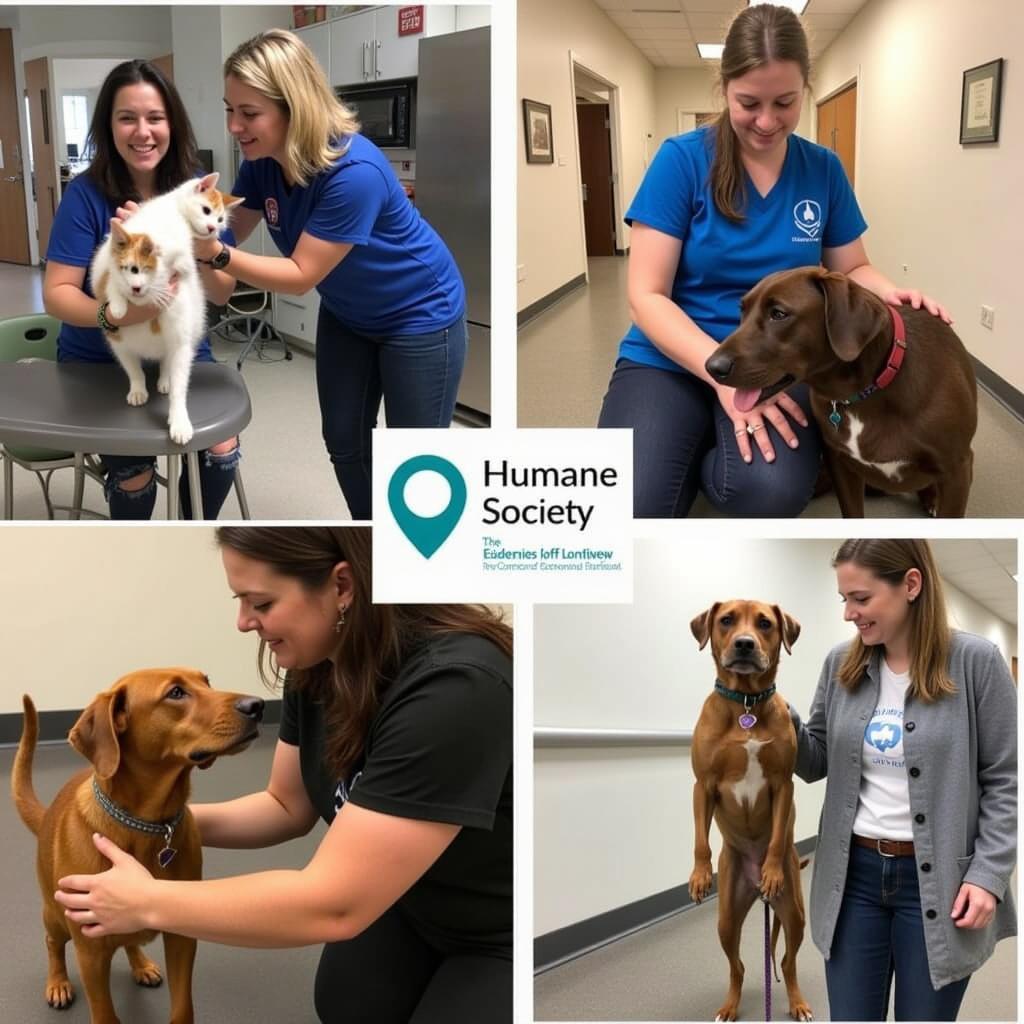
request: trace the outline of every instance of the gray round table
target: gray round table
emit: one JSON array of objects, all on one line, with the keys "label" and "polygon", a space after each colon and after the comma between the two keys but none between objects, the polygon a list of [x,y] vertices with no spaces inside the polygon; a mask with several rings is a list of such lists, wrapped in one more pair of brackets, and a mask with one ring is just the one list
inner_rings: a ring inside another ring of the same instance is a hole
[{"label": "gray round table", "polygon": [[[190,487],[193,520],[202,519],[198,452],[238,435],[251,420],[251,403],[241,373],[225,365],[202,362],[193,364],[187,403],[195,434],[186,446],[171,442],[167,428],[168,399],[156,390],[157,366],[147,368],[148,403],[137,408],[127,404],[128,379],[119,364],[37,361],[0,364],[0,443],[24,444],[77,453],[74,508],[81,508],[85,453],[167,456],[168,519],[178,519],[178,476],[181,458],[185,457]],[[5,459],[4,519],[13,515],[11,462]],[[240,479],[236,474],[236,484],[244,518],[249,518]]]}]

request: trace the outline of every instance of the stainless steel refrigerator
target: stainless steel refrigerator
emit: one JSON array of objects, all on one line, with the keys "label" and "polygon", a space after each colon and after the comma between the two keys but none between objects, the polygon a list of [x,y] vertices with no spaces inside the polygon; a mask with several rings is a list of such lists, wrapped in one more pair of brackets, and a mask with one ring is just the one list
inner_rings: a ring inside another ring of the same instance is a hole
[{"label": "stainless steel refrigerator", "polygon": [[423,39],[419,43],[416,128],[416,206],[424,218],[441,235],[454,257],[466,284],[469,351],[457,401],[457,415],[474,422],[490,424],[490,26]]}]

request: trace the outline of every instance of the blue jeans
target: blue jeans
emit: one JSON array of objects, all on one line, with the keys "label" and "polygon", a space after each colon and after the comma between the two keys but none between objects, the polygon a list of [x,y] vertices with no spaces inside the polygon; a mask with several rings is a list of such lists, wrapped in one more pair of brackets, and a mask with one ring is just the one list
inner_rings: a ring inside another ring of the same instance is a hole
[{"label": "blue jeans", "polygon": [[[934,991],[930,982],[915,857],[885,857],[873,850],[852,844],[845,888],[830,954],[825,966],[831,1020],[885,1021],[887,1013],[891,983],[895,975],[895,1020],[950,1021],[955,1020],[970,978],[965,978]],[[939,908],[939,912],[948,914],[951,908]]]},{"label": "blue jeans", "polygon": [[446,328],[423,335],[365,335],[344,325],[321,303],[317,330],[316,373],[324,442],[353,520],[371,519],[371,436],[383,396],[387,426],[394,428],[441,428],[450,426],[467,351],[467,328],[464,314]]},{"label": "blue jeans", "polygon": [[794,517],[802,512],[812,496],[821,461],[821,439],[811,412],[806,384],[792,387],[787,392],[805,412],[809,425],[805,428],[789,419],[800,446],[792,450],[769,424],[776,460],[768,464],[754,444],[752,463],[742,461],[732,423],[709,385],[688,372],[676,372],[620,359],[615,366],[597,426],[634,429],[634,516],[640,518],[669,518],[687,515],[700,488],[715,508],[727,516]]}]

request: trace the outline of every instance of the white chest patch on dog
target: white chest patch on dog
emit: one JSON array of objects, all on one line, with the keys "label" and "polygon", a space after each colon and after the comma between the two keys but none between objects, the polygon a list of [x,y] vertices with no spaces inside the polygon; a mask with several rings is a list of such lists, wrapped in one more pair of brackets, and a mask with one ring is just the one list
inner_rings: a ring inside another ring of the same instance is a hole
[{"label": "white chest patch on dog", "polygon": [[766,778],[759,759],[759,752],[761,748],[771,742],[770,740],[760,741],[750,738],[743,744],[747,753],[747,765],[744,777],[733,784],[732,788],[734,797],[738,803],[753,807],[759,794],[766,784]]},{"label": "white chest patch on dog", "polygon": [[907,465],[907,460],[896,460],[884,462],[876,462],[868,460],[861,452],[859,438],[864,428],[864,423],[851,413],[847,412],[847,416],[849,427],[849,437],[844,443],[846,449],[852,458],[859,462],[880,472],[894,480],[898,480],[904,466]]}]

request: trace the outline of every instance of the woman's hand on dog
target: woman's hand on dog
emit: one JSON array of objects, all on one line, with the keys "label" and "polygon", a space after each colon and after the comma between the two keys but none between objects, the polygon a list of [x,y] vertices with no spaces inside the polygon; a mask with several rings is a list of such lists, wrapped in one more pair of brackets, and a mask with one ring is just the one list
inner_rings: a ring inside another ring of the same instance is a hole
[{"label": "woman's hand on dog", "polygon": [[144,866],[106,837],[93,833],[93,841],[98,851],[111,862],[112,867],[101,874],[67,876],[57,881],[60,888],[55,895],[56,901],[66,907],[65,917],[81,926],[83,935],[90,937],[127,934],[151,928],[146,911],[152,904],[153,876]]},{"label": "woman's hand on dog", "polygon": [[936,301],[918,290],[910,289],[894,289],[880,296],[887,304],[897,307],[902,306],[904,302],[908,303],[915,309],[925,308],[929,313],[940,318],[946,323],[951,325],[953,321],[948,311]]},{"label": "woman's hand on dog", "polygon": [[807,418],[800,406],[784,392],[779,392],[747,412],[741,412],[735,408],[734,400],[735,389],[719,385],[716,389],[720,404],[733,423],[736,440],[741,456],[746,463],[752,462],[752,439],[767,462],[774,462],[775,453],[766,424],[771,423],[785,442],[792,448],[798,447],[799,442],[785,414],[804,427],[808,426]]}]

